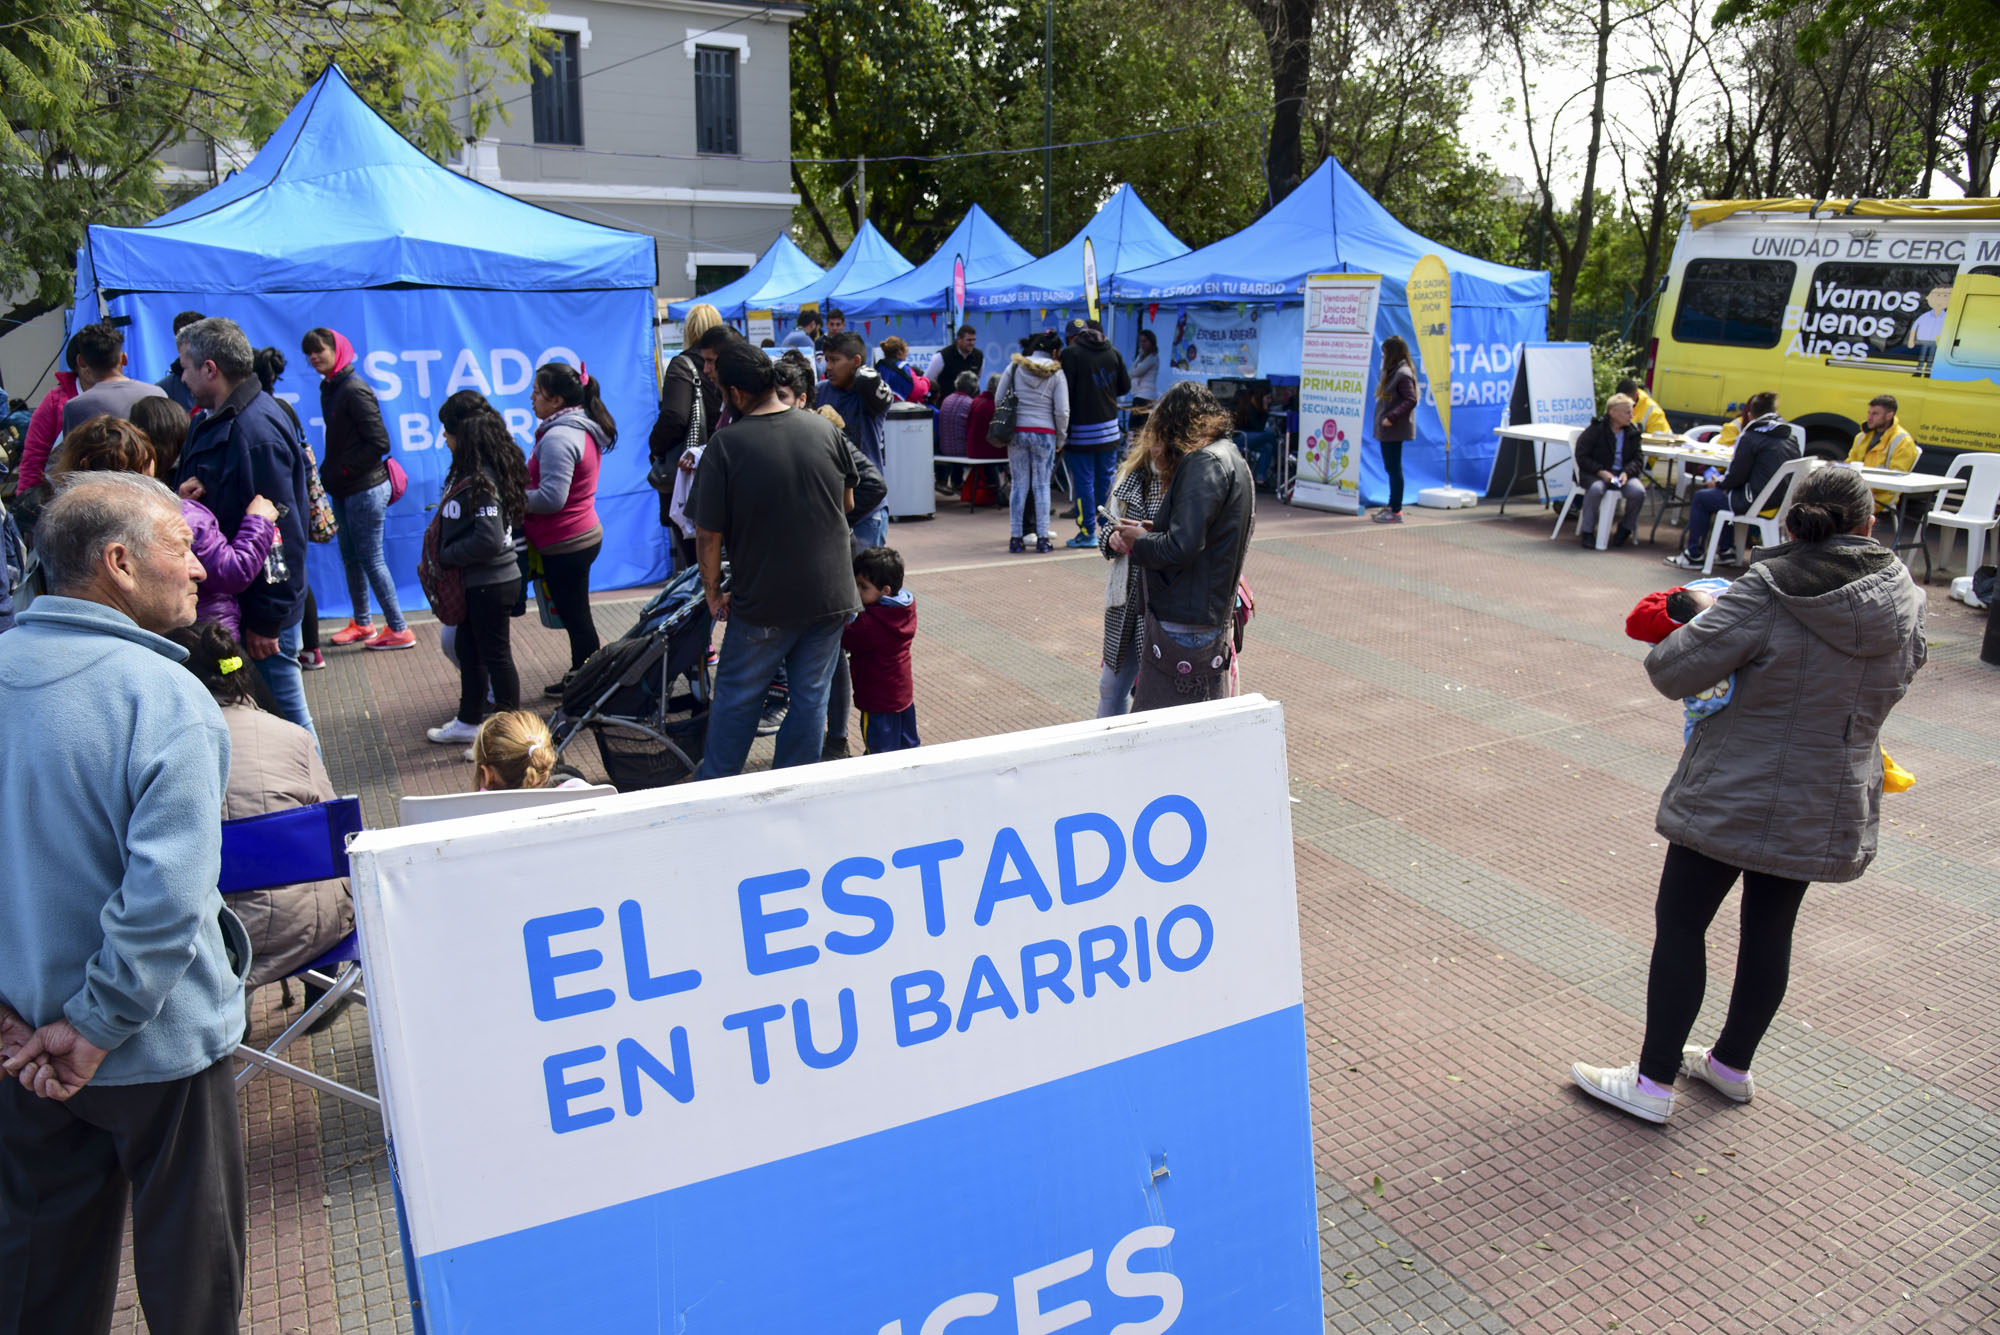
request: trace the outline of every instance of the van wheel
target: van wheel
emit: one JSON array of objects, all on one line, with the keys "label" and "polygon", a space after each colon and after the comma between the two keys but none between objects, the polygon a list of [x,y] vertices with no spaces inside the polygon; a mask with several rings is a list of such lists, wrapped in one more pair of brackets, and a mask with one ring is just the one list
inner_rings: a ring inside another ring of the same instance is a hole
[{"label": "van wheel", "polygon": [[1847,457],[1849,442],[1829,434],[1809,434],[1805,449],[1806,455],[1829,461],[1841,461]]}]

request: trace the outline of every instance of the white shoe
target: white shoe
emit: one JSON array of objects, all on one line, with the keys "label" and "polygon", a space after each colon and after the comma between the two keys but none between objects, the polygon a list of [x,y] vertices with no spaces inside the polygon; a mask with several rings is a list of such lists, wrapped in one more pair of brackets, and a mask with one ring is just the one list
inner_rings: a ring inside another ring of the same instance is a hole
[{"label": "white shoe", "polygon": [[470,763],[474,762],[476,758],[475,748],[468,745],[462,753],[462,757],[465,762]]},{"label": "white shoe", "polygon": [[1742,1080],[1727,1079],[1714,1069],[1710,1050],[1694,1044],[1684,1049],[1680,1073],[1703,1081],[1734,1102],[1750,1103],[1754,1096],[1754,1077],[1746,1071]]},{"label": "white shoe", "polygon": [[1664,1124],[1673,1111],[1673,1094],[1662,1097],[1647,1094],[1639,1088],[1637,1062],[1621,1068],[1601,1068],[1579,1063],[1573,1065],[1571,1075],[1577,1085],[1589,1095],[1651,1123]]},{"label": "white shoe", "polygon": [[477,739],[479,728],[454,718],[443,725],[427,729],[427,737],[431,742],[444,745],[469,743]]},{"label": "white shoe", "polygon": [[1702,562],[1688,557],[1682,552],[1677,552],[1670,556],[1663,558],[1663,563],[1671,567],[1687,571],[1698,571],[1702,569]]}]

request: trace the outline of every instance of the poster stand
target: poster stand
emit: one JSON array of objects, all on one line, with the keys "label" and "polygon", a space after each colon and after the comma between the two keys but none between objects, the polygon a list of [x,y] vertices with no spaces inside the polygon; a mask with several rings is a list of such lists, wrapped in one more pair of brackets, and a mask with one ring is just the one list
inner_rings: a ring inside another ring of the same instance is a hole
[{"label": "poster stand", "polygon": [[[1511,426],[1586,426],[1596,411],[1589,343],[1563,343],[1523,343],[1520,348],[1506,421]],[[1562,500],[1570,492],[1570,450],[1560,442],[1502,435],[1492,462],[1485,495],[1502,501],[1498,513],[1504,516],[1507,501],[1521,494],[1536,494],[1546,506]]]}]

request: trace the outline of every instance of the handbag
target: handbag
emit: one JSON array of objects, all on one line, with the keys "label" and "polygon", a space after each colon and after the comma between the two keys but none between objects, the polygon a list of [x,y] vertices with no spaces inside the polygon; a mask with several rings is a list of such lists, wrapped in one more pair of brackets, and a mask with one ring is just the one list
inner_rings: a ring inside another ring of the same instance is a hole
[{"label": "handbag", "polygon": [[474,480],[468,479],[457,483],[440,498],[438,509],[425,530],[417,572],[420,584],[430,606],[442,625],[452,628],[462,623],[465,615],[465,595],[464,572],[461,567],[444,565],[441,561],[442,525],[445,503],[471,488]]},{"label": "handbag", "polygon": [[[692,400],[687,434],[684,440],[681,455],[705,443],[705,405],[697,371],[697,377],[691,396]],[[654,490],[671,499],[676,487],[677,476],[680,472],[680,456],[668,459],[654,459],[649,467],[647,482]]]},{"label": "handbag", "polygon": [[1014,370],[1010,367],[1000,387],[994,414],[987,433],[987,442],[996,448],[1010,449],[1015,440],[1018,409],[1018,397],[1015,391]]},{"label": "handbag", "polygon": [[556,609],[549,587],[541,553],[532,547],[528,551],[527,562],[528,582],[535,595],[537,615],[540,625],[550,629],[563,629],[564,625]]},{"label": "handbag", "polygon": [[308,512],[307,535],[310,542],[321,545],[335,540],[338,530],[337,521],[317,467],[316,458],[308,443],[305,449],[308,466]]},{"label": "handbag", "polygon": [[392,455],[384,458],[384,465],[389,477],[390,489],[388,504],[393,505],[403,497],[408,490],[409,480],[407,473]]}]

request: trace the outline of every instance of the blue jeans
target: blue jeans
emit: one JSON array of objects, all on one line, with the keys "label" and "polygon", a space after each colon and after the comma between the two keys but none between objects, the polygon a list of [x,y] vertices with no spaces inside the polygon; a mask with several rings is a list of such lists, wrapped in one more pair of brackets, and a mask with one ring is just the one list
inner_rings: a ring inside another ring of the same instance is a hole
[{"label": "blue jeans", "polygon": [[1111,498],[1112,480],[1120,455],[1116,447],[1093,453],[1069,452],[1070,472],[1075,498],[1077,523],[1081,531],[1094,535],[1097,527],[1097,506],[1107,506]]},{"label": "blue jeans", "polygon": [[1272,477],[1279,446],[1279,435],[1270,431],[1237,431],[1235,435],[1240,448],[1250,463],[1254,481],[1260,485],[1269,483]]},{"label": "blue jeans", "polygon": [[818,762],[824,741],[828,694],[846,618],[836,615],[799,626],[758,626],[733,616],[726,624],[708,719],[704,757],[695,777],[699,781],[741,773],[762,712],[766,693],[780,666],[787,672],[790,708],[776,738],[775,769]]},{"label": "blue jeans", "polygon": [[[1731,507],[1731,494],[1719,487],[1705,487],[1694,492],[1691,501],[1686,555],[1691,561],[1703,558],[1715,514]],[[1733,527],[1725,526],[1720,539],[1717,556],[1733,551]]]},{"label": "blue jeans", "polygon": [[874,513],[855,522],[852,528],[851,538],[853,553],[857,556],[868,549],[887,545],[888,513],[886,506],[877,509]]},{"label": "blue jeans", "polygon": [[303,672],[298,662],[302,641],[302,627],[296,624],[281,630],[278,636],[279,652],[255,662],[256,668],[275,699],[279,715],[311,732],[314,728],[303,689]]},{"label": "blue jeans", "polygon": [[370,623],[368,592],[371,585],[391,630],[400,631],[406,628],[396,589],[384,555],[383,536],[391,483],[387,479],[378,485],[346,497],[330,497],[336,520],[338,550],[345,570],[354,621],[365,626]]},{"label": "blue jeans", "polygon": [[[1018,432],[1009,449],[1011,532],[1018,537],[1029,531],[1039,535],[1050,535],[1050,485],[1055,452],[1053,435]],[[1035,526],[1032,530],[1024,530],[1024,511],[1031,493],[1033,497]]]},{"label": "blue jeans", "polygon": [[1116,668],[1101,664],[1097,718],[1123,716],[1131,711],[1132,698],[1140,661],[1138,648],[1135,643],[1125,654],[1122,667]]}]

